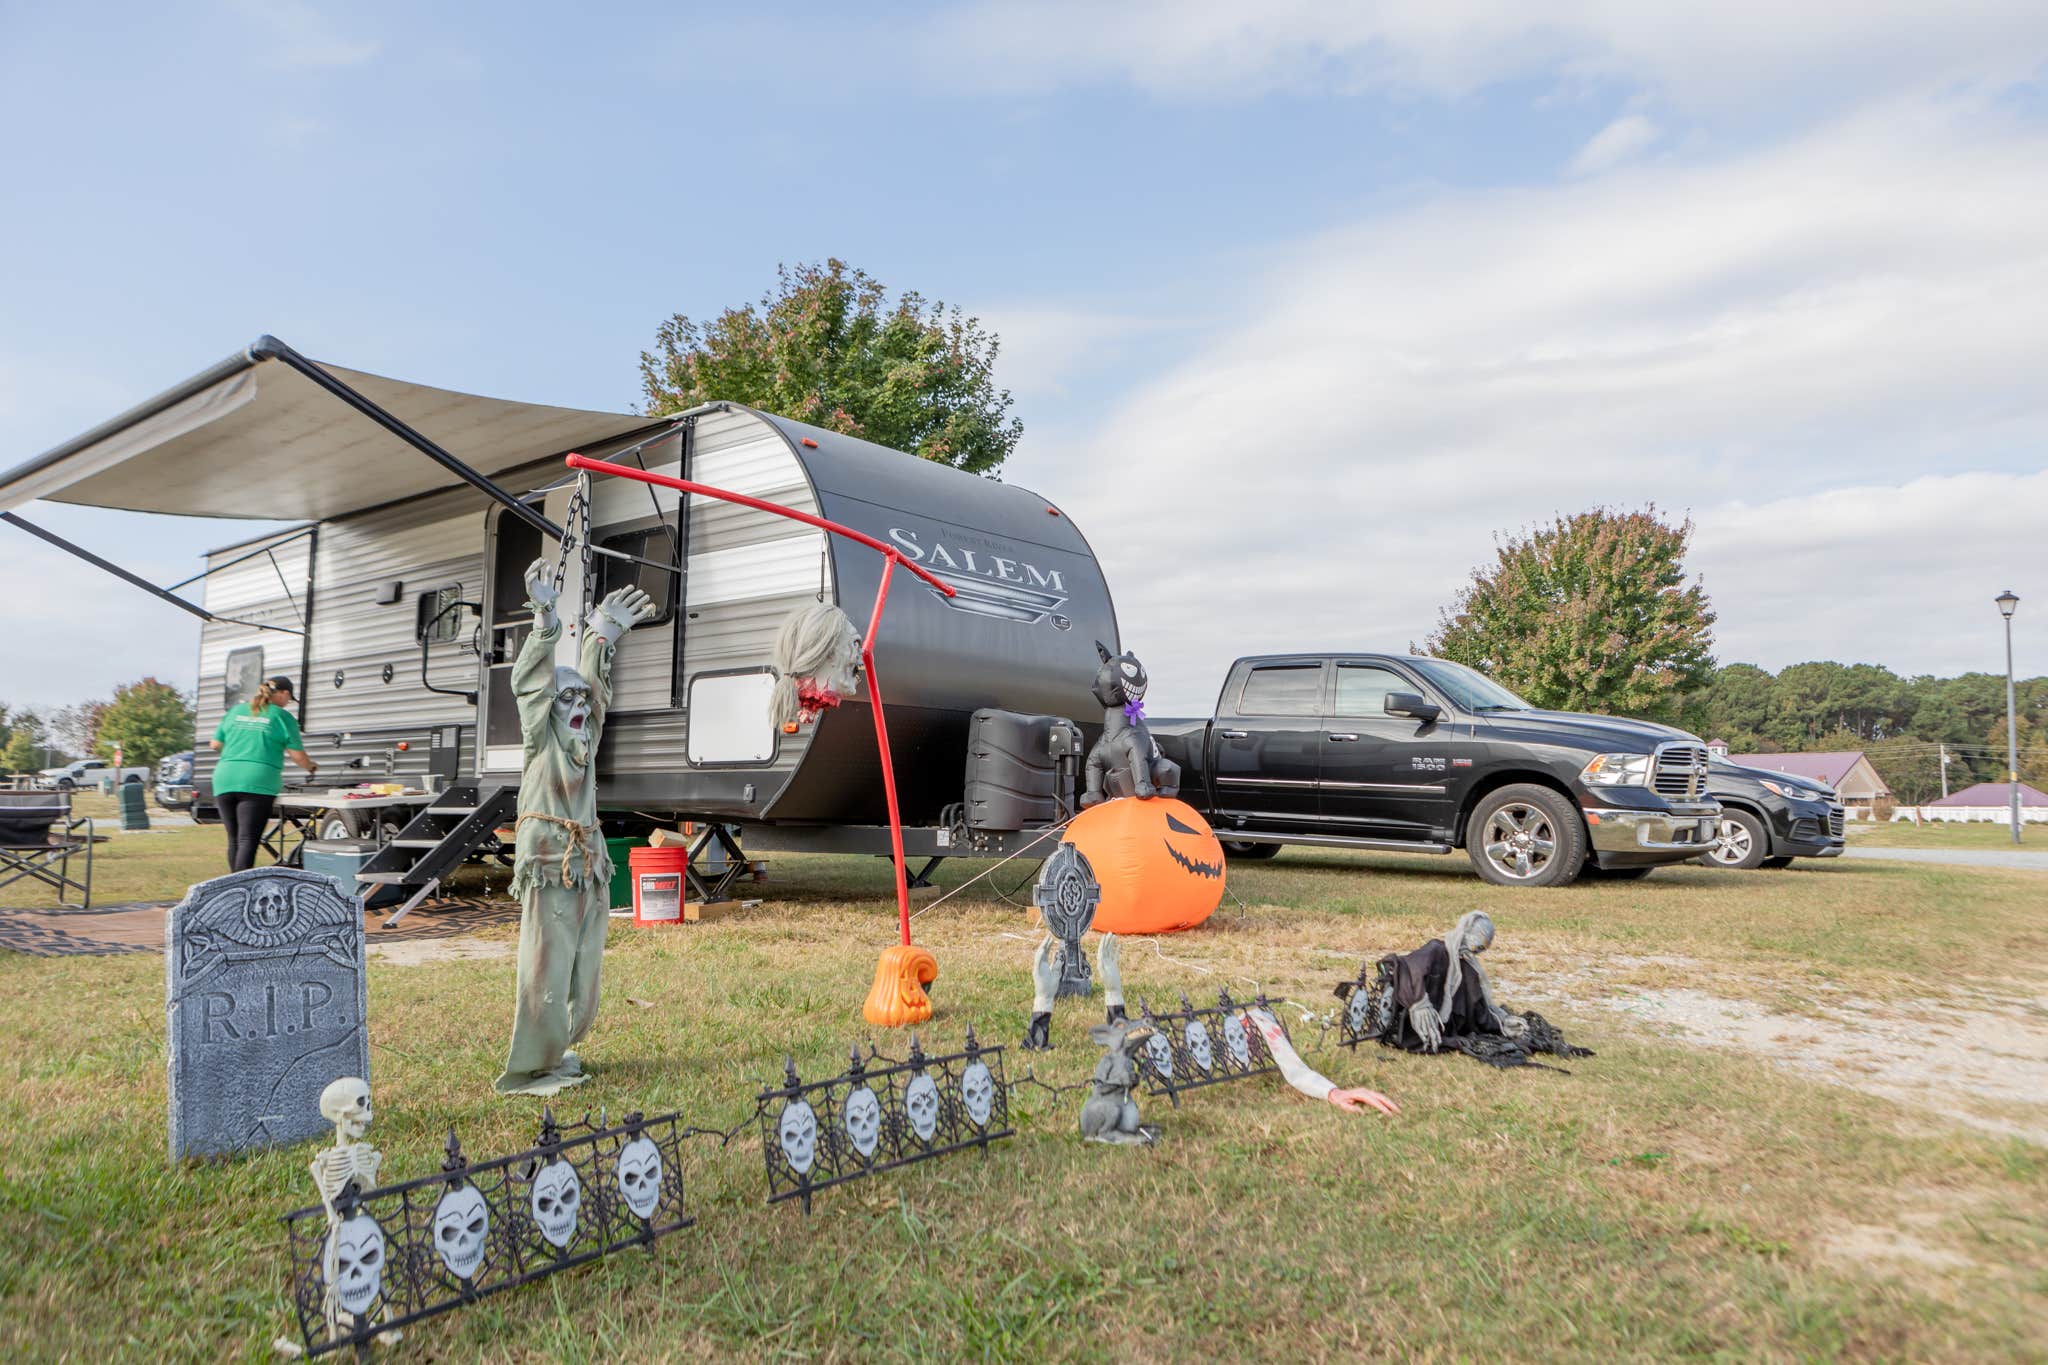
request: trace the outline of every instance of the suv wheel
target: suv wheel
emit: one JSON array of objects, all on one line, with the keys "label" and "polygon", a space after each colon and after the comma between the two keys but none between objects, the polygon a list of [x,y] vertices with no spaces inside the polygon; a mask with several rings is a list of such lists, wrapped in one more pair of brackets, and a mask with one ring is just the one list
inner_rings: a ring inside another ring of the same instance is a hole
[{"label": "suv wheel", "polygon": [[56,786],[58,791],[69,793],[75,790],[75,783],[73,779],[67,776],[58,779]]},{"label": "suv wheel", "polygon": [[1745,811],[1728,808],[1723,810],[1717,829],[1719,840],[1714,850],[1699,860],[1706,866],[1743,870],[1754,869],[1763,864],[1769,851],[1768,835],[1762,823]]},{"label": "suv wheel", "polygon": [[1485,796],[1473,813],[1466,835],[1467,854],[1479,876],[1493,884],[1519,886],[1556,886],[1576,879],[1586,858],[1586,832],[1576,805],[1547,787],[1517,783]]}]

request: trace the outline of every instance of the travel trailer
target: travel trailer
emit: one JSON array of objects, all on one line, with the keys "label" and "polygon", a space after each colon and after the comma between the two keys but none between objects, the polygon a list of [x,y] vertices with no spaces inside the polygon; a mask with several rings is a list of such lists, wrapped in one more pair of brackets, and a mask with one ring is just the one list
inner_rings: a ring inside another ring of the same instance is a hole
[{"label": "travel trailer", "polygon": [[[884,560],[871,549],[767,512],[612,477],[581,483],[562,461],[572,451],[698,482],[831,519],[892,545],[954,589],[951,597],[898,574],[874,644],[909,854],[928,857],[1007,854],[1035,839],[1028,826],[1066,803],[968,802],[971,729],[982,711],[1088,720],[1101,712],[1090,694],[1098,641],[1119,648],[1111,592],[1083,534],[1057,506],[1027,490],[731,403],[664,417],[574,410],[467,395],[312,362],[269,337],[179,386],[0,477],[0,516],[162,596],[166,592],[23,520],[12,510],[35,498],[172,515],[246,518],[271,523],[260,534],[207,555],[200,602],[171,598],[200,617],[199,734],[271,673],[295,675],[306,746],[325,771],[444,787],[441,816],[422,815],[364,876],[399,888],[423,887],[480,845],[511,808],[522,756],[509,672],[530,624],[522,575],[535,557],[556,558],[565,526],[588,527],[565,559],[565,604],[636,582],[663,611],[622,640],[614,665],[615,695],[598,756],[601,806],[617,820],[737,827],[748,851],[799,848],[889,851],[872,715],[859,697],[786,734],[768,719],[772,640],[789,613],[816,600],[838,603],[864,629]],[[1022,786],[1051,791],[1042,776],[1072,759],[1026,753]],[[194,779],[203,798],[212,755],[201,745]]]}]

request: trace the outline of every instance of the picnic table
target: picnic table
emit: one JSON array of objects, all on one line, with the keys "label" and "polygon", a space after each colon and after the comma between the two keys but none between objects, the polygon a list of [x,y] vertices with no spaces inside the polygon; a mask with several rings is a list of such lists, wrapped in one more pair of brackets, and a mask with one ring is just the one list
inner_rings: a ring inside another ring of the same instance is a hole
[{"label": "picnic table", "polygon": [[393,794],[354,794],[352,789],[335,788],[322,792],[300,790],[281,794],[274,803],[272,823],[262,842],[277,862],[297,866],[306,841],[334,835],[333,822],[340,822],[342,838],[367,840],[381,847],[421,809],[434,800],[434,794],[419,789]]}]

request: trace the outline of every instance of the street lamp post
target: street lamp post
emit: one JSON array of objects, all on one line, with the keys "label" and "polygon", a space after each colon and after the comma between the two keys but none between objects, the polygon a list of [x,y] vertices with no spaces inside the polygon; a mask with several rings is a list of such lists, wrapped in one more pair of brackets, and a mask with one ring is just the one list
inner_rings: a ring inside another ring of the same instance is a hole
[{"label": "street lamp post", "polygon": [[2019,601],[2019,597],[2008,588],[1995,599],[2005,621],[2007,667],[2006,692],[2008,719],[2008,772],[2010,795],[2010,814],[2012,839],[2015,844],[2020,843],[2021,803],[2017,765],[2016,725],[2011,621]]}]

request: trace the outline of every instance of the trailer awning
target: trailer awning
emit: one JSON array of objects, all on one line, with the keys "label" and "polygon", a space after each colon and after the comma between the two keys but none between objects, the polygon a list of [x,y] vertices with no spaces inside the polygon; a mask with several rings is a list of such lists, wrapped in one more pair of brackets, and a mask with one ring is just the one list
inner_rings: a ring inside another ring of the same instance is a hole
[{"label": "trailer awning", "polygon": [[[144,512],[286,521],[319,521],[452,485],[451,472],[263,349],[269,338],[169,391],[0,476],[0,512],[39,499]],[[668,419],[492,399],[323,364],[318,368],[438,444],[471,469],[486,476],[664,424]]]}]

